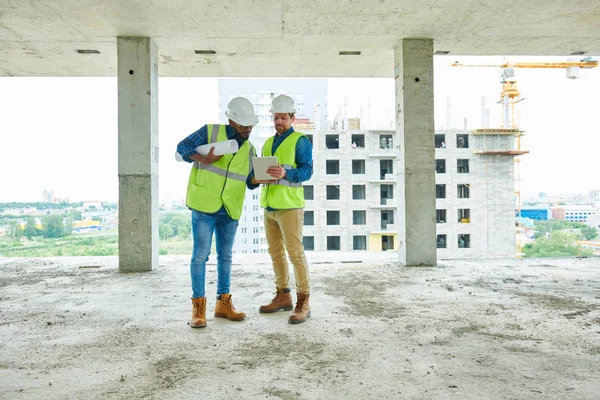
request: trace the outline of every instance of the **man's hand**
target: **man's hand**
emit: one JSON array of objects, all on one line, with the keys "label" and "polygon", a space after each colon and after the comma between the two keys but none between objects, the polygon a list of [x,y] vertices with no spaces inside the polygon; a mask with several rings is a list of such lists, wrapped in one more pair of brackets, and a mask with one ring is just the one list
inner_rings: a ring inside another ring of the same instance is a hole
[{"label": "man's hand", "polygon": [[266,172],[270,175],[277,180],[284,178],[285,178],[286,174],[286,169],[279,165],[275,166],[272,166],[267,168]]},{"label": "man's hand", "polygon": [[[204,156],[198,155],[200,159],[195,161],[203,162],[201,163],[211,164],[219,160],[222,156],[218,156],[214,154],[214,145],[210,150],[208,154]],[[192,159],[194,159],[193,156]]]}]

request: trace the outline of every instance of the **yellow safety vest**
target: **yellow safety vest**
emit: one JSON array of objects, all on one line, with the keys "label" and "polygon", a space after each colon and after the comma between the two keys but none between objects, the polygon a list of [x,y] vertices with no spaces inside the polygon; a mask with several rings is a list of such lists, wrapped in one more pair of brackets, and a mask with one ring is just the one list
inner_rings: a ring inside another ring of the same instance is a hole
[{"label": "yellow safety vest", "polygon": [[[215,213],[224,205],[228,214],[232,219],[239,220],[241,216],[246,189],[246,180],[251,170],[250,158],[256,155],[254,147],[249,141],[245,141],[236,154],[225,154],[216,162],[209,164],[194,161],[189,178],[186,199],[186,205],[191,209],[207,213]],[[208,144],[228,140],[226,132],[226,125],[208,125]]]},{"label": "yellow safety vest", "polygon": [[[265,208],[270,207],[276,209],[295,209],[305,207],[304,193],[302,183],[298,182],[291,182],[284,178],[272,184],[263,185],[261,192],[261,207]],[[271,153],[274,137],[269,138],[264,144],[262,151],[262,156],[277,156],[279,164],[287,169],[296,168],[297,164],[295,158],[297,141],[305,135],[300,132],[293,132],[290,136],[286,137],[278,147],[274,154]]]}]

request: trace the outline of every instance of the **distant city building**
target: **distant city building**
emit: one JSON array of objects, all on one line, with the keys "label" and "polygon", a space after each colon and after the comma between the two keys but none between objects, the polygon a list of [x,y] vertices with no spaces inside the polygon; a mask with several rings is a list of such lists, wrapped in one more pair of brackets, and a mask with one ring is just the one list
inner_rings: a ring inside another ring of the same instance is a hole
[{"label": "distant city building", "polygon": [[54,203],[54,192],[50,190],[44,190],[43,193],[43,197],[42,202],[47,203]]},{"label": "distant city building", "polygon": [[553,218],[560,220],[564,220],[570,222],[576,222],[587,223],[589,218],[598,215],[599,211],[598,207],[586,205],[562,205],[560,206],[552,207],[552,212]]},{"label": "distant city building", "polygon": [[552,212],[549,208],[539,207],[523,207],[520,211],[520,217],[525,218],[541,221],[545,221],[552,218]]}]

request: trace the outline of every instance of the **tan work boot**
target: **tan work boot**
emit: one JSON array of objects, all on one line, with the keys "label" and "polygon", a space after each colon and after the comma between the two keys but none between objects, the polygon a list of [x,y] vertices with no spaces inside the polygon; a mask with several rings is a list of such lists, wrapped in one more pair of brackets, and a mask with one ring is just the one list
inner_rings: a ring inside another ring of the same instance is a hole
[{"label": "tan work boot", "polygon": [[311,316],[311,313],[309,303],[309,294],[297,293],[297,301],[296,306],[294,310],[287,321],[292,324],[296,324],[304,322]]},{"label": "tan work boot", "polygon": [[239,321],[244,320],[246,313],[236,311],[232,303],[231,298],[231,294],[222,294],[218,296],[217,301],[215,307],[215,312],[214,316],[217,318],[226,318],[232,321]]},{"label": "tan work boot", "polygon": [[287,311],[292,310],[293,306],[292,298],[290,292],[290,288],[284,289],[278,289],[275,296],[269,304],[260,306],[259,311],[261,313],[273,313],[278,311],[283,310]]},{"label": "tan work boot", "polygon": [[192,304],[193,308],[192,313],[192,317],[189,326],[192,328],[199,328],[206,327],[206,319],[205,315],[206,307],[206,297],[202,297],[198,298],[192,298]]}]

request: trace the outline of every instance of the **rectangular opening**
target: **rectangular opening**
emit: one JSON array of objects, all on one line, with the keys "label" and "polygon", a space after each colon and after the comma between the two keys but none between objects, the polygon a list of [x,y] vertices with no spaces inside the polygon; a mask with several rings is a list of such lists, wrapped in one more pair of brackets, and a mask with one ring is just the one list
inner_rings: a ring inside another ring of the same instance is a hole
[{"label": "rectangular opening", "polygon": [[470,196],[469,184],[460,184],[458,185],[457,186],[457,197],[460,198],[469,198]]},{"label": "rectangular opening", "polygon": [[468,148],[469,146],[469,135],[467,134],[457,134],[457,148]]},{"label": "rectangular opening", "polygon": [[383,235],[382,238],[382,251],[391,250],[395,249],[394,248],[394,237],[389,235]]},{"label": "rectangular opening", "polygon": [[458,222],[461,223],[470,223],[470,209],[458,209]]},{"label": "rectangular opening", "polygon": [[339,160],[326,160],[326,174],[339,174]]},{"label": "rectangular opening", "polygon": [[327,211],[327,225],[340,225],[340,211]]},{"label": "rectangular opening", "polygon": [[469,173],[469,159],[457,159],[457,172],[460,173]]},{"label": "rectangular opening", "polygon": [[325,136],[325,140],[326,148],[329,149],[339,149],[339,135],[337,134],[326,134]]},{"label": "rectangular opening", "polygon": [[311,134],[305,134],[305,135],[311,144],[312,146],[313,144],[313,135]]},{"label": "rectangular opening", "polygon": [[305,185],[304,187],[303,185],[304,199],[307,200],[314,200],[314,187],[311,185]]},{"label": "rectangular opening", "polygon": [[313,226],[314,224],[314,211],[304,211],[304,225],[307,226]]},{"label": "rectangular opening", "polygon": [[367,248],[367,240],[366,236],[353,236],[353,250],[366,250]]},{"label": "rectangular opening", "polygon": [[458,237],[458,248],[470,248],[470,234],[459,234]]},{"label": "rectangular opening", "polygon": [[360,149],[365,148],[365,135],[363,134],[352,134],[351,138],[352,142],[352,148],[358,148]]},{"label": "rectangular opening", "polygon": [[381,228],[383,229],[387,229],[387,225],[389,224],[393,224],[394,222],[394,214],[393,210],[382,210],[381,213]]},{"label": "rectangular opening", "polygon": [[380,185],[380,205],[386,205],[388,200],[394,199],[393,198],[393,185],[384,184],[386,185]]},{"label": "rectangular opening", "polygon": [[435,134],[435,148],[446,148],[445,135],[446,134]]},{"label": "rectangular opening", "polygon": [[436,159],[435,162],[435,169],[436,173],[441,173],[439,174],[445,173],[446,169],[446,160],[444,159]]},{"label": "rectangular opening", "polygon": [[437,248],[445,248],[447,247],[446,243],[447,235],[445,234],[438,234],[437,237]]},{"label": "rectangular opening", "polygon": [[380,160],[380,179],[383,180],[385,179],[387,174],[393,174],[393,160]]},{"label": "rectangular opening", "polygon": [[366,169],[365,164],[366,166],[365,160],[352,160],[352,174],[365,174]]},{"label": "rectangular opening", "polygon": [[336,185],[327,185],[326,188],[326,199],[329,200],[339,200],[340,198],[340,187]]},{"label": "rectangular opening", "polygon": [[314,236],[303,236],[302,242],[304,247],[304,250],[307,250],[314,251]]},{"label": "rectangular opening", "polygon": [[436,184],[436,198],[438,199],[442,199],[446,198],[446,185],[444,184]]},{"label": "rectangular opening", "polygon": [[436,223],[445,223],[447,222],[446,213],[446,209],[437,209],[436,212]]},{"label": "rectangular opening", "polygon": [[393,147],[393,135],[391,134],[380,134],[380,149],[392,149]]},{"label": "rectangular opening", "polygon": [[366,199],[366,185],[353,185],[352,188],[352,196],[353,200],[362,200]]},{"label": "rectangular opening", "polygon": [[366,225],[366,211],[364,210],[354,210],[353,213],[353,225]]},{"label": "rectangular opening", "polygon": [[327,239],[327,250],[340,250],[340,236],[328,236]]}]

